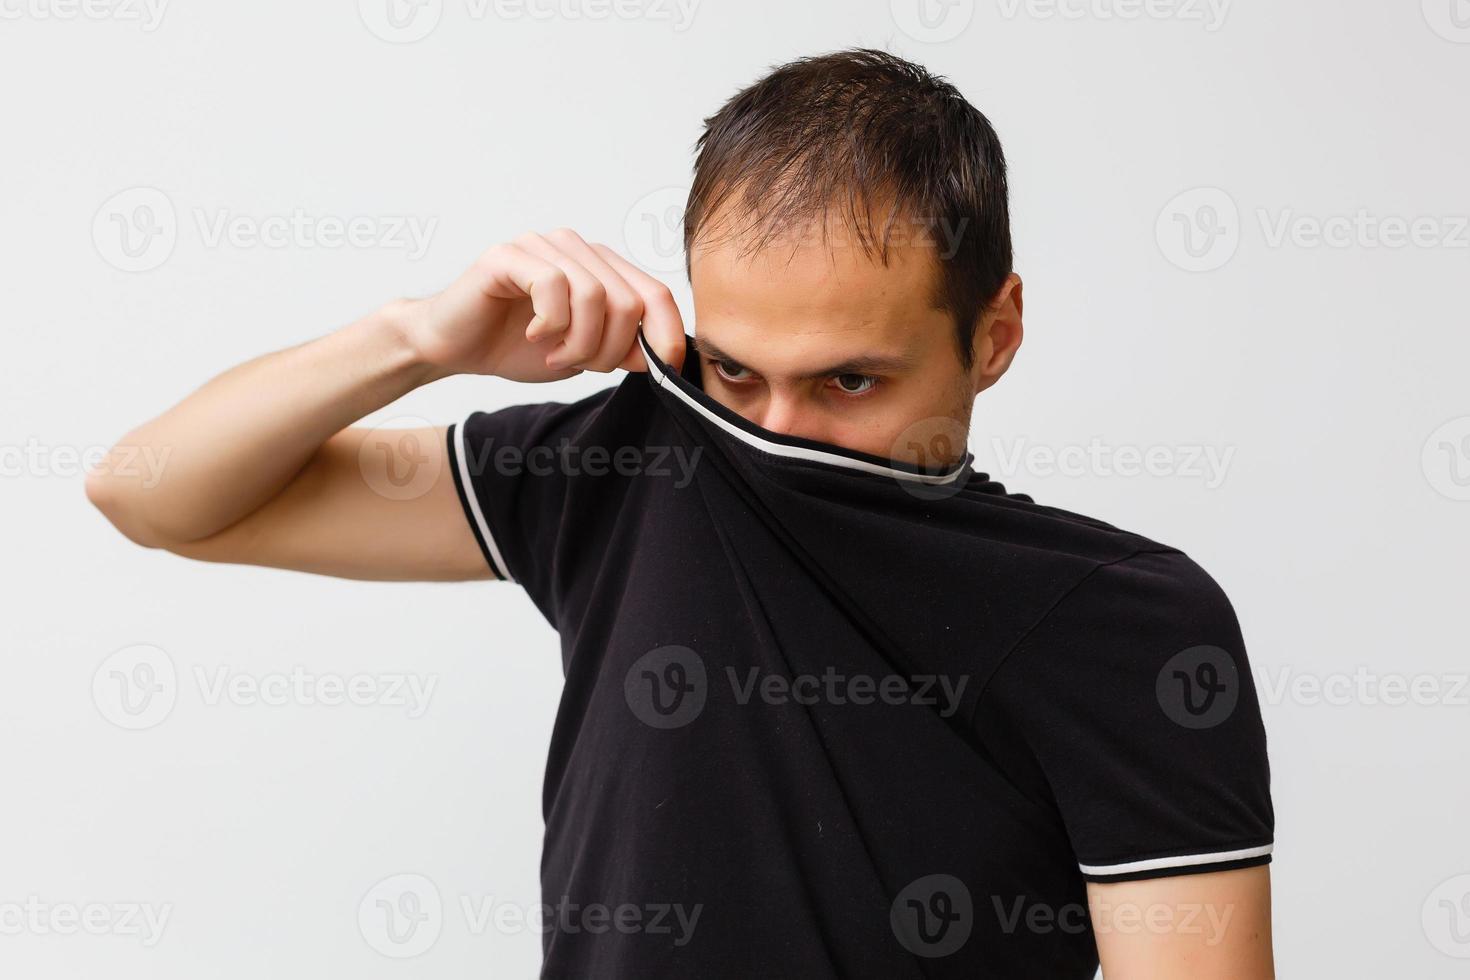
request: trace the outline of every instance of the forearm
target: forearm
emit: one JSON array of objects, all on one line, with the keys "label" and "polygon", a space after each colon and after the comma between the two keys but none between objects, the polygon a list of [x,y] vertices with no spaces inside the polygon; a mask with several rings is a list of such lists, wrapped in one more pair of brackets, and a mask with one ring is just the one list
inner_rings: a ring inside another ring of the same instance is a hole
[{"label": "forearm", "polygon": [[[254,512],[282,491],[333,434],[441,374],[420,360],[399,324],[403,303],[391,305],[323,338],[244,363],[209,382],[167,412],[126,435],[88,481],[88,495],[120,530],[139,543],[156,546],[195,541],[213,535]],[[143,450],[162,465],[146,475],[121,463]]]},{"label": "forearm", "polygon": [[[644,358],[635,341],[641,324],[655,350],[676,368],[683,360],[684,329],[670,291],[604,246],[592,246],[567,229],[547,236],[529,235],[486,251],[459,278],[433,297],[397,302],[327,337],[249,362],[213,380],[166,413],[127,435],[87,481],[88,496],[118,529],[136,542],[202,560],[256,565],[375,580],[467,580],[491,574],[461,512],[443,427],[421,426],[387,435],[354,429],[352,424],[426,382],[456,374],[495,376],[529,383],[558,380],[585,370],[640,369]],[[405,496],[395,482],[402,471],[418,473],[425,481]]]}]

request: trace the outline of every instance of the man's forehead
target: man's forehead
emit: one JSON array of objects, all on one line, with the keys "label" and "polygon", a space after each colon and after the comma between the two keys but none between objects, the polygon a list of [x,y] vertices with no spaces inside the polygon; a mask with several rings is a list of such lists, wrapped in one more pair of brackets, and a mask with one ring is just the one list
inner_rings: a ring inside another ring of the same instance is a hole
[{"label": "man's forehead", "polygon": [[905,244],[888,250],[887,261],[852,241],[827,242],[810,238],[798,241],[782,240],[754,249],[734,239],[695,244],[690,253],[690,280],[701,315],[735,313],[743,316],[797,318],[820,321],[831,318],[850,323],[856,318],[872,321],[903,319],[936,308],[937,268],[933,251]]},{"label": "man's forehead", "polygon": [[784,282],[809,277],[824,280],[861,280],[932,277],[941,252],[927,237],[894,233],[895,228],[860,228],[852,219],[829,213],[771,228],[717,219],[690,244],[690,274],[698,267],[715,272]]},{"label": "man's forehead", "polygon": [[828,331],[784,331],[778,328],[730,329],[729,323],[717,323],[714,327],[695,336],[693,344],[702,357],[709,360],[733,362],[765,373],[800,380],[816,379],[838,374],[895,374],[914,368],[921,360],[916,338],[911,334],[897,342],[857,329],[841,334]]},{"label": "man's forehead", "polygon": [[690,270],[698,324],[696,341],[707,358],[734,361],[766,374],[804,377],[835,366],[854,373],[881,373],[901,370],[919,360],[924,344],[948,339],[950,317],[935,302],[936,265],[933,251],[910,241],[893,243],[885,257],[861,241],[839,216],[832,215],[773,235],[751,227],[734,234],[726,222],[721,233],[702,237],[691,245]]}]

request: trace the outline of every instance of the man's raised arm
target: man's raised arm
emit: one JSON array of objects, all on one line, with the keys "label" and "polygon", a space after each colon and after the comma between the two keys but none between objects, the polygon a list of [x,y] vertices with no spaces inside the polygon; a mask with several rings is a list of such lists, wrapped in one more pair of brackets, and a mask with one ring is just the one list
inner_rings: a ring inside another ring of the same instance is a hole
[{"label": "man's raised arm", "polygon": [[[462,516],[448,465],[444,429],[366,430],[348,426],[421,385],[458,373],[486,374],[522,381],[552,381],[587,370],[642,369],[635,339],[640,321],[658,354],[677,366],[683,360],[683,325],[669,290],[602,245],[590,245],[567,229],[544,235],[529,234],[491,249],[442,293],[430,298],[398,301],[326,337],[248,362],[217,377],[164,414],[129,433],[87,480],[88,497],[121,532],[140,544],[203,560],[273,566],[351,578],[390,580],[458,580],[488,577],[490,573]],[[394,463],[408,459],[436,475],[433,484],[415,495],[385,493]],[[139,450],[165,461],[160,474],[141,474],[126,462]]]}]

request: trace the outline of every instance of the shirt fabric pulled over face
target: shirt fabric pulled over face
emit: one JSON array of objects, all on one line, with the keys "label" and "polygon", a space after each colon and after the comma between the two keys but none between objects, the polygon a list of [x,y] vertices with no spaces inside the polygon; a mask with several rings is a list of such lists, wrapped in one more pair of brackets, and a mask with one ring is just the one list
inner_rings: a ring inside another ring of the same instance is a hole
[{"label": "shirt fabric pulled over face", "polygon": [[544,977],[611,978],[1031,977],[1091,979],[1099,965],[1084,883],[1214,871],[1268,863],[1274,832],[1265,736],[1237,618],[1219,586],[1183,552],[1089,518],[1038,504],[964,465],[943,473],[761,430],[704,394],[693,348],[680,375],[643,346],[652,370],[574,404],[538,404],[473,415],[448,431],[452,468],[469,523],[496,577],[517,581],[560,635],[565,684],[551,742],[544,788]]}]

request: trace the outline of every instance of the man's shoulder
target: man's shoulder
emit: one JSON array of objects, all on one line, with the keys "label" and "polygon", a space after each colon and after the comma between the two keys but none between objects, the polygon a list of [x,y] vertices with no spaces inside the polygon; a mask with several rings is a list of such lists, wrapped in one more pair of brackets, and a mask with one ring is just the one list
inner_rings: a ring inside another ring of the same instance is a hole
[{"label": "man's shoulder", "polygon": [[1149,554],[1172,555],[1165,563],[1190,562],[1180,549],[1094,516],[1037,501],[1031,494],[1011,490],[984,472],[973,474],[963,493],[966,517],[961,528],[1001,547],[1013,549],[1021,560],[1028,558],[1040,564],[1066,564],[1077,570],[1079,579],[1095,569],[1130,560],[1133,556]]},{"label": "man's shoulder", "polygon": [[1037,621],[1069,621],[1080,629],[1205,618],[1218,622],[1235,619],[1228,597],[1214,577],[1184,549],[1088,515],[1037,502],[1028,495],[1008,492],[999,483],[991,483],[986,501],[994,506],[978,521],[988,539],[998,539],[1015,558],[1016,567],[1033,566],[1052,570]]},{"label": "man's shoulder", "polygon": [[1182,550],[1132,534],[1131,541],[1136,545],[1106,560],[1094,561],[1068,586],[1058,589],[1056,598],[1037,619],[1030,634],[1052,650],[1070,650],[1072,656],[1109,661],[1120,667],[1124,661],[1151,663],[1156,657],[1202,645],[1229,649],[1233,655],[1244,655],[1238,619],[1233,605],[1216,579],[1198,562]]},{"label": "man's shoulder", "polygon": [[654,417],[647,382],[639,375],[629,375],[622,383],[597,390],[573,400],[557,400],[516,404],[496,409],[473,411],[458,425],[465,451],[471,458],[470,474],[479,475],[474,463],[485,461],[481,458],[496,452],[576,453],[596,446],[611,453],[620,446],[643,446]]}]

